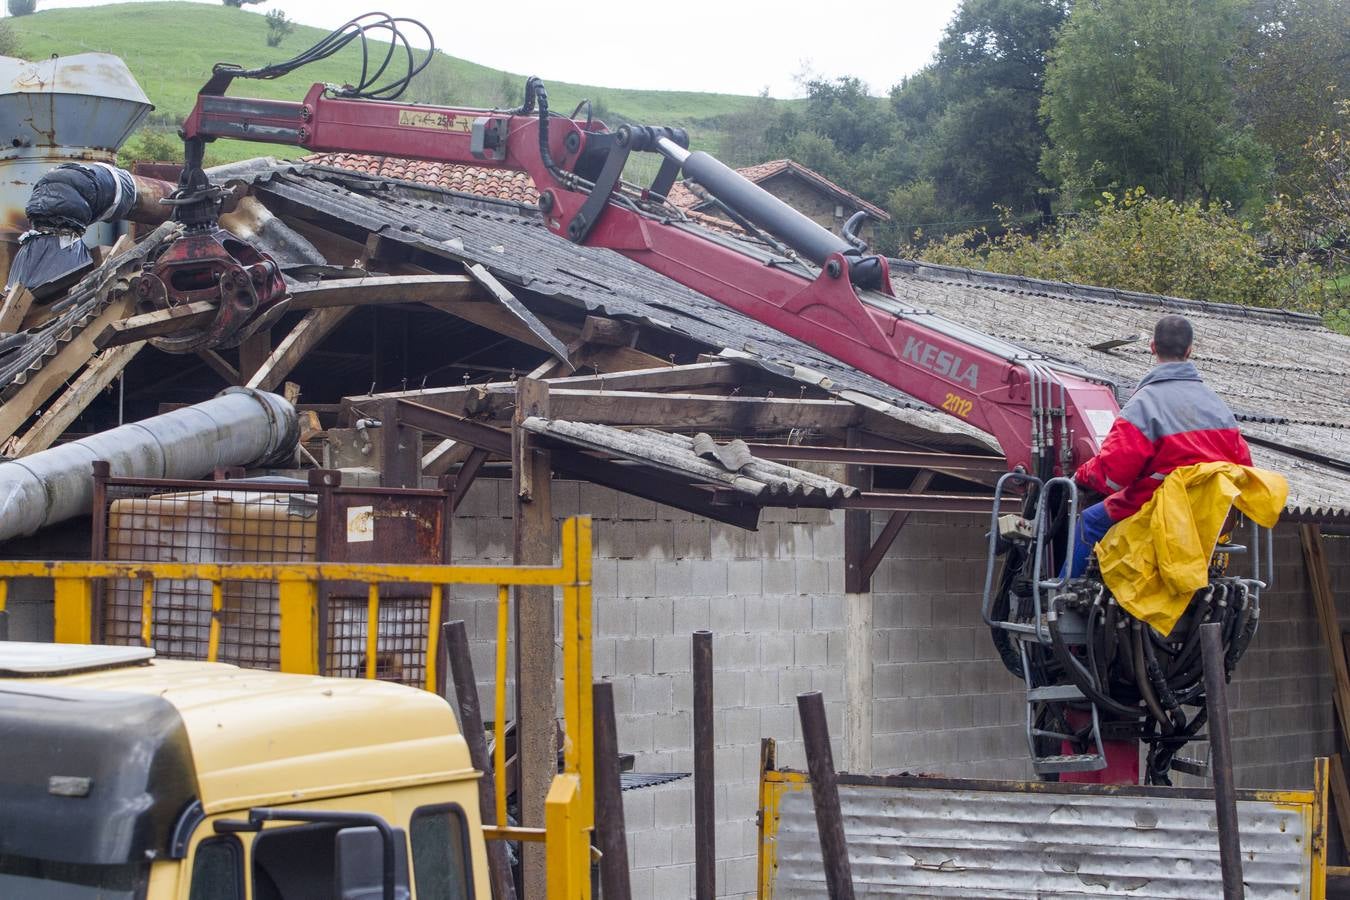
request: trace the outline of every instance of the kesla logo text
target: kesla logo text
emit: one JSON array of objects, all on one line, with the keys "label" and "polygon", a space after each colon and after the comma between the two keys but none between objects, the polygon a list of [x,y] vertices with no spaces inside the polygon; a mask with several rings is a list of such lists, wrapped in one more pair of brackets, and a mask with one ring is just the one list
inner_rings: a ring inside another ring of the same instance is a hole
[{"label": "kesla logo text", "polygon": [[921,366],[948,378],[957,383],[965,383],[973,389],[978,389],[978,364],[964,364],[961,358],[914,337],[908,337],[903,350],[902,357],[911,360]]}]

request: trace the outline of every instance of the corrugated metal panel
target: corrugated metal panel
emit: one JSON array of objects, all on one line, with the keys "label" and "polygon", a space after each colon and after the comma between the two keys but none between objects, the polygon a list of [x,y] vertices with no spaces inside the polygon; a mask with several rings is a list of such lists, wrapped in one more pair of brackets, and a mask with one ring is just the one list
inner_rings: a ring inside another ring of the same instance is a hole
[{"label": "corrugated metal panel", "polygon": [[[840,794],[857,896],[1024,898],[1115,896],[1185,900],[1222,896],[1213,801],[1165,795],[1072,795],[1020,791],[840,785]],[[1310,896],[1310,807],[1243,799],[1239,803],[1246,896],[1251,900]],[[811,793],[807,784],[789,784],[779,800],[776,857],[767,898],[820,897],[826,894]]]},{"label": "corrugated metal panel", "polygon": [[522,424],[527,431],[556,439],[572,445],[642,463],[698,481],[722,486],[750,496],[777,501],[790,500],[814,500],[826,502],[856,495],[858,489],[817,474],[744,454],[745,462],[733,471],[719,461],[705,459],[695,451],[695,438],[649,429],[626,430],[605,425],[529,417]]},{"label": "corrugated metal panel", "polygon": [[624,792],[660,786],[687,778],[691,773],[646,773],[624,772],[620,774],[620,790]]}]

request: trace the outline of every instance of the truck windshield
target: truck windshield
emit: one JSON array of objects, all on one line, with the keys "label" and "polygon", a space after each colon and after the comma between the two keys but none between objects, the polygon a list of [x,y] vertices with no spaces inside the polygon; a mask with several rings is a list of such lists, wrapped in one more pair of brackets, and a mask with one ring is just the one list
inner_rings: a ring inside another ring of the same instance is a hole
[{"label": "truck windshield", "polygon": [[0,854],[0,898],[23,898],[27,900],[137,900],[143,896],[148,873],[147,864],[117,865],[91,865],[60,862]]}]

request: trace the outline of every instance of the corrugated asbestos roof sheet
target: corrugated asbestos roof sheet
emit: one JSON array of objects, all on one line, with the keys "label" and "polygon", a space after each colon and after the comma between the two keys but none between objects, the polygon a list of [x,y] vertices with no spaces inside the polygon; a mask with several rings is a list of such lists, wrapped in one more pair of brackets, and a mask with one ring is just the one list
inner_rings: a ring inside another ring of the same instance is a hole
[{"label": "corrugated asbestos roof sheet", "polygon": [[743,442],[738,440],[726,445],[716,445],[706,433],[692,437],[649,429],[626,430],[606,425],[530,417],[521,424],[527,431],[580,448],[649,465],[694,481],[726,488],[765,502],[813,502],[823,505],[857,495],[857,489],[824,476],[752,456]]},{"label": "corrugated asbestos roof sheet", "polygon": [[545,228],[533,209],[431,189],[413,188],[363,176],[348,177],[322,168],[276,164],[263,169],[242,166],[230,168],[227,175],[252,180],[260,190],[426,251],[462,262],[482,264],[506,283],[584,307],[588,312],[636,321],[692,339],[732,356],[877,410],[929,434],[934,446],[997,448],[986,435],[896,389],[607,249],[579,246],[556,237]]},{"label": "corrugated asbestos roof sheet", "polygon": [[[1148,344],[1156,318],[1169,311],[1186,315],[1196,330],[1194,359],[1207,383],[1232,407],[1251,443],[1255,463],[1285,473],[1291,484],[1290,508],[1308,514],[1350,511],[1350,337],[1330,331],[1312,316],[1001,275],[907,260],[892,260],[892,283],[898,299],[1111,378],[1122,386],[1122,401],[1152,365]],[[1136,336],[1140,338],[1105,352],[1091,347]]]},{"label": "corrugated asbestos roof sheet", "polygon": [[[1122,400],[1151,365],[1147,339],[1158,316],[1167,310],[1185,313],[1197,328],[1196,361],[1208,382],[1235,410],[1252,441],[1256,463],[1288,474],[1291,486],[1290,508],[1305,514],[1350,516],[1350,338],[1329,331],[1308,316],[971,271],[906,260],[892,260],[893,285],[899,301],[1106,376],[1121,385]],[[231,174],[250,177],[262,191],[456,261],[481,263],[506,282],[613,317],[631,319],[690,338],[729,355],[878,410],[929,432],[928,444],[962,446],[977,441],[993,447],[988,438],[902,392],[611,251],[571,244],[547,232],[533,209],[316,168],[254,163]],[[1137,335],[1141,338],[1106,351],[1091,348]]]}]

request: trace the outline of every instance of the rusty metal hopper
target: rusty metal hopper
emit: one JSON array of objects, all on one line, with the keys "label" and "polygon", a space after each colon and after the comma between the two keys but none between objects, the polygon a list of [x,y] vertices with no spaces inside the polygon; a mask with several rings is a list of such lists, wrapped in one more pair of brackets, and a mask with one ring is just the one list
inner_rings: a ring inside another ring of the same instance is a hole
[{"label": "rusty metal hopper", "polygon": [[[120,57],[104,53],[85,53],[34,61],[0,56],[0,239],[12,240],[28,226],[22,212],[34,183],[51,168],[66,161],[115,162],[115,152],[154,107]],[[109,229],[107,234],[86,234],[87,243],[109,243],[113,237],[110,225],[101,224],[90,230]]]}]

